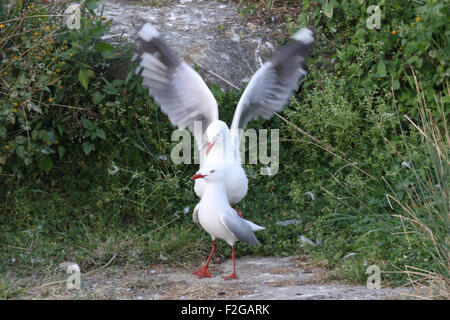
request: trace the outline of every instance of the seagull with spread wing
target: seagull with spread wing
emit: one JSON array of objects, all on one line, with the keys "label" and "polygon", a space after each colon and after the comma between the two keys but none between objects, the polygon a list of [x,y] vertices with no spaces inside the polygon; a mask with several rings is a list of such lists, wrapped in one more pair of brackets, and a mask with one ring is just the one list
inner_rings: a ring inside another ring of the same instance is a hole
[{"label": "seagull with spread wing", "polygon": [[[172,124],[180,129],[188,128],[194,135],[196,143],[200,153],[200,171],[205,165],[214,164],[226,165],[226,193],[230,204],[234,205],[244,198],[248,190],[248,181],[242,166],[239,152],[240,134],[249,121],[262,117],[269,120],[275,112],[281,111],[299,85],[300,79],[306,75],[305,67],[307,58],[314,39],[311,30],[304,28],[294,34],[286,44],[267,62],[255,73],[242,95],[235,111],[231,127],[219,119],[217,102],[202,78],[167,45],[158,32],[151,24],[147,23],[137,34],[143,41],[144,52],[138,57],[139,67],[137,71],[143,78],[143,83],[149,90],[150,94],[168,117]],[[201,199],[205,189],[205,179],[196,179],[194,190]],[[235,209],[241,217],[240,211]]]}]

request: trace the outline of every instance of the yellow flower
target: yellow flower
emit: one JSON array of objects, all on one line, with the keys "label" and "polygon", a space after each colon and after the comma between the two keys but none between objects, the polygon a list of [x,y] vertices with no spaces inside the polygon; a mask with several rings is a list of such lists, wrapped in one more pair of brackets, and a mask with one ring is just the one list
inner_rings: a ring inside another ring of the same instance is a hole
[{"label": "yellow flower", "polygon": [[58,67],[56,70],[57,73],[60,73],[60,69]]},{"label": "yellow flower", "polygon": [[4,147],[8,150],[10,147],[7,145]]},{"label": "yellow flower", "polygon": [[16,57],[15,55],[13,58],[14,61],[17,61],[18,59],[17,55]]},{"label": "yellow flower", "polygon": [[16,102],[12,105],[17,106],[18,106],[18,103]]},{"label": "yellow flower", "polygon": [[3,28],[4,28],[4,24],[0,24],[0,29]]},{"label": "yellow flower", "polygon": [[3,72],[5,76],[6,74],[7,76],[7,72]]},{"label": "yellow flower", "polygon": [[69,56],[72,57],[74,55],[71,53],[69,53]]},{"label": "yellow flower", "polygon": [[53,100],[52,98],[49,98],[49,101],[50,103],[54,101]]},{"label": "yellow flower", "polygon": [[393,30],[392,33],[394,35],[397,33],[396,30]]},{"label": "yellow flower", "polygon": [[419,22],[420,22],[420,18],[418,17],[416,17],[416,21]]},{"label": "yellow flower", "polygon": [[31,9],[31,6],[27,6],[27,9]]},{"label": "yellow flower", "polygon": [[49,31],[50,27],[48,25],[47,27],[46,25],[45,30]]},{"label": "yellow flower", "polygon": [[18,109],[16,108],[14,108],[13,111],[15,113],[17,113]]}]

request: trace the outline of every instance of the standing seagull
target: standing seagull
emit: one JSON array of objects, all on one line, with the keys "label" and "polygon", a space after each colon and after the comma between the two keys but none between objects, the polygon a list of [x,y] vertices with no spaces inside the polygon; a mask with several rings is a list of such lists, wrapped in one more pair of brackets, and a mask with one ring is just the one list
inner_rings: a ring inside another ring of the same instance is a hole
[{"label": "standing seagull", "polygon": [[206,277],[211,277],[208,267],[211,258],[215,250],[215,239],[218,238],[225,240],[232,248],[232,255],[233,271],[231,275],[224,277],[225,280],[233,279],[237,279],[235,268],[235,250],[234,243],[239,240],[250,245],[255,245],[260,243],[252,232],[255,231],[264,230],[265,228],[257,225],[236,215],[235,210],[230,206],[226,192],[226,181],[228,173],[227,167],[215,165],[206,165],[195,175],[191,178],[194,180],[200,179],[204,181],[206,186],[200,202],[197,206],[193,217],[195,222],[209,233],[213,241],[212,249],[208,259],[203,268],[193,272],[201,278]]},{"label": "standing seagull", "polygon": [[[239,149],[241,136],[239,132],[244,129],[248,122],[261,116],[266,119],[270,119],[274,112],[280,112],[299,84],[299,80],[306,74],[305,67],[306,61],[314,39],[312,33],[309,29],[303,28],[294,35],[287,44],[255,73],[244,92],[237,106],[230,128],[218,118],[218,108],[216,100],[200,76],[171,50],[162,39],[159,33],[151,24],[147,23],[138,33],[139,37],[144,41],[144,52],[139,57],[139,67],[137,71],[143,78],[143,83],[149,90],[150,94],[168,117],[172,124],[180,129],[188,128],[194,135],[196,143],[200,153],[200,172],[205,165],[212,164],[226,165],[223,169],[227,171],[225,185],[226,194],[230,204],[234,205],[244,198],[248,190],[248,181],[241,164]],[[194,189],[197,195],[202,199],[206,183],[204,179],[196,179]]]}]

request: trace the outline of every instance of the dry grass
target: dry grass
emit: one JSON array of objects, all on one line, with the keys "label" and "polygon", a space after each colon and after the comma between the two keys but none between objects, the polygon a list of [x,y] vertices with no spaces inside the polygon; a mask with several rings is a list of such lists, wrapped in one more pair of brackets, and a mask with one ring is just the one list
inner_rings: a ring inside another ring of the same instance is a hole
[{"label": "dry grass", "polygon": [[[414,289],[416,293],[410,297],[425,299],[449,299],[450,253],[449,255],[450,241],[448,232],[450,228],[450,203],[448,177],[450,170],[449,154],[450,150],[450,139],[444,107],[444,103],[442,98],[435,97],[437,110],[439,111],[440,119],[435,119],[427,105],[424,95],[413,69],[412,71],[417,94],[421,119],[421,124],[415,123],[409,116],[403,115],[421,135],[423,143],[428,146],[429,156],[432,161],[431,167],[422,176],[412,165],[411,169],[416,177],[416,182],[413,188],[406,188],[405,192],[407,196],[407,200],[401,201],[394,195],[387,193],[386,197],[392,209],[397,205],[400,209],[400,213],[393,216],[400,218],[403,228],[403,234],[411,247],[410,238],[412,234],[419,235],[423,246],[427,249],[431,256],[434,267],[429,270],[407,265],[403,271],[407,276],[410,284]],[[447,99],[450,95],[450,88],[447,82]],[[404,157],[397,152],[404,162]]]}]

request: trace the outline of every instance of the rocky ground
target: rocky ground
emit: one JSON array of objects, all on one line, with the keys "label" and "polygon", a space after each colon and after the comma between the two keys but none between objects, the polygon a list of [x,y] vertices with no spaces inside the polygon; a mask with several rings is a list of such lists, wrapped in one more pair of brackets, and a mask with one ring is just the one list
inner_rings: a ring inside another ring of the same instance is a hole
[{"label": "rocky ground", "polygon": [[245,82],[249,81],[254,72],[267,60],[278,46],[277,37],[281,32],[281,27],[275,24],[270,27],[266,26],[261,26],[254,21],[244,19],[239,14],[236,4],[202,0],[161,1],[158,6],[143,5],[135,1],[123,0],[102,0],[103,5],[99,7],[98,13],[109,19],[113,18],[111,35],[106,38],[113,42],[120,38],[135,42],[137,31],[147,22],[152,23],[172,48],[191,65],[198,68],[201,75],[205,78],[207,82],[219,84],[223,89],[229,89],[233,85],[239,87]]},{"label": "rocky ground", "polygon": [[[233,299],[237,300],[258,299],[265,300],[278,299],[339,299],[353,300],[380,299],[407,299],[412,291],[406,288],[393,288],[369,289],[364,286],[353,286],[329,281],[327,272],[319,268],[305,267],[304,257],[256,257],[244,256],[236,261],[238,280],[224,280],[222,276],[230,274],[232,269],[232,265],[230,260],[220,264],[210,264],[210,270],[213,277],[200,279],[192,273],[192,268],[169,267],[164,265],[153,266],[143,270],[132,270],[128,268],[112,267],[105,268],[87,276],[81,275],[81,290],[67,289],[66,281],[63,280],[55,283],[49,282],[27,289],[22,298],[29,299],[114,299],[159,300],[174,299],[178,300],[193,299]],[[63,279],[69,277],[62,274]]]}]

